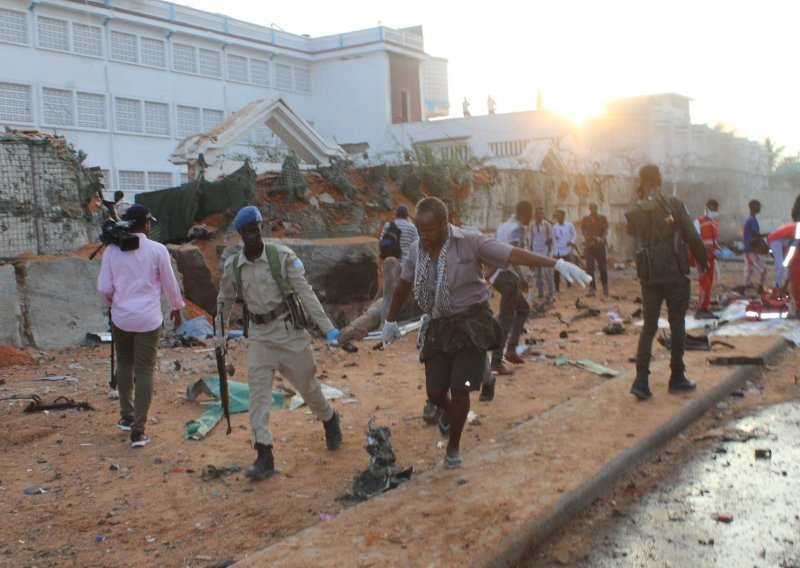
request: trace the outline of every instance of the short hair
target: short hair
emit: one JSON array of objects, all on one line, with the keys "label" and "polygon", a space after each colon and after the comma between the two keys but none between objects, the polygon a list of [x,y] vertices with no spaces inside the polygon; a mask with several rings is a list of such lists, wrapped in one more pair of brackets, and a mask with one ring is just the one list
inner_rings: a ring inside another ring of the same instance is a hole
[{"label": "short hair", "polygon": [[751,211],[757,208],[760,208],[761,204],[759,200],[749,200],[748,206]]},{"label": "short hair", "polygon": [[639,174],[639,178],[642,183],[646,181],[654,183],[661,180],[661,175],[658,166],[651,164],[647,164],[640,169]]},{"label": "short hair", "polygon": [[519,219],[519,217],[528,216],[532,215],[533,211],[533,207],[530,201],[524,200],[518,203],[516,207],[516,215]]},{"label": "short hair", "polygon": [[715,199],[711,198],[713,199],[709,199],[706,203],[706,207],[719,207],[719,202]]},{"label": "short hair", "polygon": [[432,212],[437,222],[448,221],[448,209],[444,202],[440,199],[435,197],[425,197],[416,204],[416,214],[420,215],[424,213]]},{"label": "short hair", "polygon": [[124,198],[124,192],[120,190],[118,190],[114,192],[114,201],[117,202],[121,199]]}]

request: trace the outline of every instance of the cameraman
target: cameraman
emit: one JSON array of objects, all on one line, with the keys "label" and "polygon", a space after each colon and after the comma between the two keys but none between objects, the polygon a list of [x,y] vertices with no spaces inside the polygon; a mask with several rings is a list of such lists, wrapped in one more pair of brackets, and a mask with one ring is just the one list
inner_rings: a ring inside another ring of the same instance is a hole
[{"label": "cameraman", "polygon": [[[122,220],[131,223],[130,232],[132,237],[138,238],[138,247],[133,250],[122,251],[117,245],[108,246],[105,251],[98,280],[98,289],[106,306],[110,308],[113,335],[118,365],[116,372],[119,395],[121,418],[117,424],[120,429],[131,432],[131,446],[135,448],[145,446],[150,440],[144,433],[153,390],[153,379],[163,318],[161,310],[160,292],[163,287],[172,308],[170,316],[177,328],[181,323],[180,309],[185,307],[167,249],[161,244],[147,238],[150,228],[150,221],[156,221],[146,206],[134,203],[125,213]],[[135,403],[132,398],[135,383]]]}]

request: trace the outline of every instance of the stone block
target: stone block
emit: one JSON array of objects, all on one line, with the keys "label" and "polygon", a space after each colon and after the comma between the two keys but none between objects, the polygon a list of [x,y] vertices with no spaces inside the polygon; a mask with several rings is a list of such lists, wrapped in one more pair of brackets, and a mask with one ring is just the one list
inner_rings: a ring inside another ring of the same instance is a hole
[{"label": "stone block", "polygon": [[23,270],[25,283],[24,290],[27,305],[28,327],[35,346],[43,350],[61,349],[84,344],[86,333],[108,329],[108,321],[97,287],[97,278],[101,264],[99,260],[66,257],[53,260],[31,260],[24,265]]},{"label": "stone block", "polygon": [[11,265],[2,265],[0,268],[0,344],[9,344],[18,347],[22,347],[22,336],[21,331],[22,315],[19,295],[14,267]]},{"label": "stone block", "polygon": [[183,282],[183,289],[187,298],[210,314],[215,313],[218,290],[212,280],[211,273],[199,248],[193,245],[168,245],[167,247],[176,264]]}]

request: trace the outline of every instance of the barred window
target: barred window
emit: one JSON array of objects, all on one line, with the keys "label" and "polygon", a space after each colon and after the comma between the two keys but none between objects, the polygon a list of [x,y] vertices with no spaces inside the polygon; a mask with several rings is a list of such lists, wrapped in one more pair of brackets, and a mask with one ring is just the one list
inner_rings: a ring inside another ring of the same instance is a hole
[{"label": "barred window", "polygon": [[269,62],[265,60],[251,59],[250,62],[251,82],[256,85],[269,86],[270,82],[269,77]]},{"label": "barred window", "polygon": [[293,87],[293,83],[292,70],[291,66],[283,64],[275,64],[275,88],[283,90],[291,90]]},{"label": "barred window", "polygon": [[142,37],[140,40],[141,54],[141,64],[150,66],[162,68],[166,67],[166,50],[164,41],[156,39]]},{"label": "barred window", "polygon": [[170,188],[173,184],[172,178],[172,174],[168,172],[147,172],[148,191],[153,191]]},{"label": "barred window", "polygon": [[32,109],[32,93],[31,86],[8,83],[0,83],[0,121],[11,123],[29,123],[33,122]]},{"label": "barred window", "polygon": [[138,62],[137,37],[134,35],[122,32],[112,31],[110,38],[111,54],[111,59],[116,61],[129,62],[134,63]]},{"label": "barred window", "polygon": [[144,101],[144,131],[149,134],[162,135],[170,135],[169,114],[169,108],[168,104],[148,101]]},{"label": "barred window", "polygon": [[69,50],[67,26],[67,22],[63,20],[40,16],[37,21],[38,37],[38,44],[41,48],[65,51]]},{"label": "barred window", "polygon": [[130,192],[133,193],[137,193],[145,190],[145,172],[141,171],[126,171],[120,170],[118,173],[119,189],[126,193]]},{"label": "barred window", "polygon": [[5,9],[0,9],[0,41],[11,43],[28,45],[28,40],[26,13]]},{"label": "barred window", "polygon": [[139,133],[143,131],[142,126],[142,114],[141,101],[135,99],[121,98],[115,98],[115,125],[117,130],[121,132],[130,132]]},{"label": "barred window", "polygon": [[102,57],[103,53],[102,44],[102,35],[100,27],[76,23],[73,23],[72,30],[73,51],[79,54],[97,57]]},{"label": "barred window", "polygon": [[200,109],[196,107],[191,107],[179,105],[177,107],[177,135],[182,138],[200,132]]},{"label": "barred window", "polygon": [[59,89],[42,88],[42,106],[44,123],[51,126],[75,126],[74,112],[73,95],[72,91]]},{"label": "barred window", "polygon": [[245,57],[234,55],[227,55],[227,78],[232,81],[247,82],[248,75],[247,68],[247,60]]},{"label": "barred window", "polygon": [[218,52],[205,49],[199,49],[199,64],[200,74],[211,77],[221,77],[221,54]]},{"label": "barred window", "polygon": [[308,68],[294,67],[294,74],[295,88],[298,92],[309,93],[311,92],[311,86],[310,71]]},{"label": "barred window", "polygon": [[104,129],[107,128],[105,95],[88,93],[77,92],[77,118],[78,126],[84,128]]},{"label": "barred window", "polygon": [[202,129],[204,132],[211,129],[222,122],[224,118],[224,114],[222,110],[210,109],[202,109]]},{"label": "barred window", "polygon": [[173,70],[191,73],[197,73],[196,48],[189,45],[174,43],[173,46]]}]

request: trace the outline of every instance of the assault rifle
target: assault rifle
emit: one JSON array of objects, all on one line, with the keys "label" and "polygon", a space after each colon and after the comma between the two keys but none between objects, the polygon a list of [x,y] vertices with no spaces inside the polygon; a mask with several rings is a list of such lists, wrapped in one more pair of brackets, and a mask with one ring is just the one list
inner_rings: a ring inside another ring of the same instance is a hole
[{"label": "assault rifle", "polygon": [[[217,314],[220,318],[220,335],[225,341],[225,347],[215,347],[215,356],[219,379],[220,398],[224,416],[227,422],[227,428],[226,435],[231,434],[231,427],[229,407],[229,397],[227,375],[227,371],[225,359],[227,348],[227,340],[224,327],[224,303],[219,303],[217,310]],[[216,334],[216,316],[214,319],[214,333]]]}]

